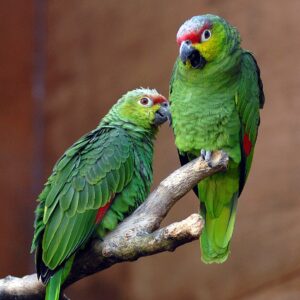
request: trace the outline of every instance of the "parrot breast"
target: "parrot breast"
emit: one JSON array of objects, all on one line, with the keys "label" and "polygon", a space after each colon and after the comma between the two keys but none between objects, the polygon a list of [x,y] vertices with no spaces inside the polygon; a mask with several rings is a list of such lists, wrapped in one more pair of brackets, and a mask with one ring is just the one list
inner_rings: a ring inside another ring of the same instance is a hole
[{"label": "parrot breast", "polygon": [[174,75],[175,79],[172,83],[172,91],[170,96],[171,104],[171,109],[176,145],[180,152],[191,152],[198,157],[201,149],[209,150],[211,151],[221,149],[227,152],[232,159],[237,163],[241,160],[240,145],[240,133],[241,125],[239,116],[236,108],[235,97],[239,81],[238,72],[233,72],[232,76],[229,76],[230,67],[225,68],[226,72],[218,72],[218,68],[205,70],[187,70],[181,61],[177,61],[177,67]]}]

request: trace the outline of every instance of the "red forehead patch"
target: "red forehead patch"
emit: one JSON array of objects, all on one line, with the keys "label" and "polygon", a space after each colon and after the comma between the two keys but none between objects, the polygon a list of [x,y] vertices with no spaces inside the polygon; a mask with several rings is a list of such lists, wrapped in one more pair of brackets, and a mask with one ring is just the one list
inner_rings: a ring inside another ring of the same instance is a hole
[{"label": "red forehead patch", "polygon": [[183,41],[187,41],[188,40],[192,42],[192,44],[199,43],[200,41],[200,35],[196,32],[191,32],[187,33],[177,38],[177,42],[180,46]]},{"label": "red forehead patch", "polygon": [[177,41],[178,45],[181,45],[182,42],[188,40],[192,42],[192,44],[199,43],[201,42],[201,36],[204,31],[211,28],[211,24],[207,22],[199,29],[195,31],[190,31],[185,33],[177,38]]},{"label": "red forehead patch", "polygon": [[153,104],[160,104],[165,102],[169,102],[168,101],[164,96],[158,95],[160,96],[156,96],[152,97],[153,101]]}]

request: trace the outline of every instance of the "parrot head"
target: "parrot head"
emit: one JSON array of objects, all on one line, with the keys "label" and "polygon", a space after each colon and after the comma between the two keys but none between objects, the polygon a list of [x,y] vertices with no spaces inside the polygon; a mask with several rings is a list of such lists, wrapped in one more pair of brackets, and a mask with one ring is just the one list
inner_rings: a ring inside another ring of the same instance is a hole
[{"label": "parrot head", "polygon": [[141,128],[146,129],[156,128],[163,123],[168,120],[171,122],[171,115],[169,109],[169,103],[167,99],[163,96],[153,89],[148,89],[140,88],[127,92],[118,102],[112,110],[117,111],[118,115],[121,120],[126,122],[131,123]]},{"label": "parrot head", "polygon": [[207,14],[208,15],[195,16],[185,22],[179,29],[177,35],[177,42],[180,47],[179,54],[180,58],[184,65],[188,68],[202,69],[211,62],[218,62],[226,57],[236,49],[240,47],[240,37],[237,30],[221,17],[215,15]]}]

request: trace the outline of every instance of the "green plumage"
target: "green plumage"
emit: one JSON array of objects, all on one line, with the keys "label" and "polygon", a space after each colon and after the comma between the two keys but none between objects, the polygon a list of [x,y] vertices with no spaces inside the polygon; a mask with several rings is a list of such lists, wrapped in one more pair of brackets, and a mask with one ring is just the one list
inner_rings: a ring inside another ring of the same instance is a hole
[{"label": "green plumage", "polygon": [[[125,94],[104,118],[97,128],[84,136],[68,149],[55,165],[53,171],[38,199],[39,203],[36,212],[35,231],[32,246],[32,251],[36,250],[36,262],[38,275],[47,286],[46,299],[57,300],[60,293],[60,287],[69,273],[76,251],[85,245],[91,236],[97,234],[103,238],[107,232],[114,229],[125,217],[145,199],[149,192],[152,181],[153,140],[157,131],[157,125],[155,121],[156,112],[160,109],[160,105],[154,105],[143,107],[139,102],[141,98],[146,97],[152,98],[163,97],[154,90],[139,89]],[[99,214],[101,208],[106,209]],[[134,109],[135,115],[131,116]]]},{"label": "green plumage", "polygon": [[[175,138],[175,142],[179,150],[181,161],[184,163],[200,155],[200,150],[212,151],[222,149],[227,152],[230,158],[228,170],[224,173],[219,173],[208,178],[199,183],[196,190],[201,202],[201,213],[206,223],[201,238],[202,260],[207,263],[222,263],[228,258],[230,241],[232,236],[236,214],[237,200],[243,188],[250,169],[259,123],[259,108],[263,107],[264,99],[259,70],[253,55],[240,47],[240,38],[237,30],[220,17],[209,15],[205,15],[192,18],[183,24],[179,30],[177,40],[181,46],[180,55],[175,64],[170,84],[170,98]],[[188,51],[199,54],[206,63],[198,67],[192,57],[188,58]],[[192,40],[183,45],[188,38]],[[205,29],[210,31],[205,35]],[[250,150],[248,140],[251,144]]]}]

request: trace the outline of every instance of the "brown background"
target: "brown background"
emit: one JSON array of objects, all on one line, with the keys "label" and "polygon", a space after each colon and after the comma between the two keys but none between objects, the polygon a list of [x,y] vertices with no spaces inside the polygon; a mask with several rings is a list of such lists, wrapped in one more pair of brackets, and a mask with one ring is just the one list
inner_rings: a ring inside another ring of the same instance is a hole
[{"label": "brown background", "polygon": [[[174,0],[130,1],[100,0],[79,1],[39,0],[33,1],[1,0],[0,5],[0,117],[0,171],[1,208],[0,213],[0,277],[10,274],[20,276],[34,271],[33,256],[29,256],[35,199],[59,155],[76,139],[95,126],[108,109],[123,92],[139,86],[155,87],[164,94],[168,94],[168,83],[173,64],[178,52],[175,37],[178,28],[184,20],[194,15],[209,12],[221,15],[239,28],[243,38],[243,45],[254,52],[261,67],[266,96],[266,102],[251,175],[241,198],[230,259],[223,265],[207,266],[201,263],[197,242],[182,247],[174,253],[166,253],[113,267],[106,271],[81,281],[70,288],[67,294],[73,299],[125,299],[136,300],[167,299],[300,299],[300,204],[299,200],[300,162],[297,152],[300,145],[300,96],[299,73],[300,29],[299,24],[300,0],[234,0],[210,1]],[[155,156],[155,185],[179,165],[170,128],[164,126],[158,137]],[[190,193],[175,206],[166,221],[179,220],[198,209],[197,199]]]}]

